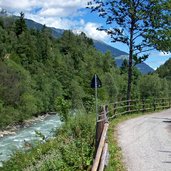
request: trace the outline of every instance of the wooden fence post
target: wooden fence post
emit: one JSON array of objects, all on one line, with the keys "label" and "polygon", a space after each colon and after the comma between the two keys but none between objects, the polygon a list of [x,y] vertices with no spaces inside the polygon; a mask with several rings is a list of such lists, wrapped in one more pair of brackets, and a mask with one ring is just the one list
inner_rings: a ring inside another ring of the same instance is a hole
[{"label": "wooden fence post", "polygon": [[162,106],[164,110],[165,108],[165,99],[162,99]]},{"label": "wooden fence post", "polygon": [[128,100],[127,103],[127,111],[129,114],[130,108],[130,100]]},{"label": "wooden fence post", "polygon": [[107,105],[102,107],[101,106],[100,114],[98,116],[96,124],[96,132],[95,149],[95,159],[92,167],[92,171],[97,171],[97,170],[100,166],[98,165],[101,165],[101,168],[104,168],[103,161],[102,164],[100,164],[102,160],[101,161],[102,152],[103,150],[103,158],[107,157],[106,156],[106,152],[107,153],[104,148],[105,143],[106,141],[108,125],[109,125],[108,122],[107,114],[108,112],[108,107]]},{"label": "wooden fence post", "polygon": [[153,99],[153,109],[155,112],[156,108],[156,103],[154,97]]},{"label": "wooden fence post", "polygon": [[141,107],[140,103],[140,100],[137,100],[137,111],[139,114],[140,110],[140,105]]},{"label": "wooden fence post", "polygon": [[108,143],[105,143],[102,154],[101,159],[101,164],[100,162],[99,170],[97,171],[103,171],[105,166],[107,153],[108,153]]},{"label": "wooden fence post", "polygon": [[96,138],[95,149],[95,153],[97,151],[99,144],[102,132],[103,132],[105,122],[107,122],[107,115],[106,117],[107,110],[106,112],[107,108],[106,106],[102,106],[100,111],[101,111],[99,115],[98,114],[98,119],[96,125]]},{"label": "wooden fence post", "polygon": [[116,109],[117,105],[115,101],[114,106],[114,116],[116,113]]},{"label": "wooden fence post", "polygon": [[91,171],[97,171],[98,167],[99,167],[99,163],[101,158],[102,151],[105,143],[107,132],[109,124],[107,123],[105,123],[103,131],[101,137],[99,145],[97,150],[95,159],[92,167]]},{"label": "wooden fence post", "polygon": [[142,102],[142,110],[144,114],[145,111],[145,101],[143,97]]}]

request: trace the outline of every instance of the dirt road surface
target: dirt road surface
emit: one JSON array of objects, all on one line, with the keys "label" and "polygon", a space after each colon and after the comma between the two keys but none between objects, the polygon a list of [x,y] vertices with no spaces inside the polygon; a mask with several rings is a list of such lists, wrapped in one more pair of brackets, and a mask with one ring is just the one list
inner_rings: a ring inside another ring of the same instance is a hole
[{"label": "dirt road surface", "polygon": [[148,115],[144,115],[140,117],[126,121],[120,124],[117,129],[119,146],[121,147],[123,154],[123,159],[126,165],[127,171],[171,171],[171,109],[169,109],[164,111]]}]

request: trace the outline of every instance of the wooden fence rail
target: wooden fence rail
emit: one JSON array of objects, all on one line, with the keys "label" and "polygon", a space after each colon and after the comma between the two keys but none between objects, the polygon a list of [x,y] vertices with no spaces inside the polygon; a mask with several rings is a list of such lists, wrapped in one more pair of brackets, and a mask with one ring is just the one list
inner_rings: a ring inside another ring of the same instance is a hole
[{"label": "wooden fence rail", "polygon": [[107,119],[111,119],[117,117],[115,116],[126,114],[138,112],[149,112],[159,110],[166,109],[171,107],[171,100],[168,98],[159,98],[155,99],[138,99],[132,100],[126,101],[128,100],[117,102],[116,102],[113,104],[109,104],[109,106],[113,105],[113,107],[110,107],[113,112],[112,116],[111,116]]},{"label": "wooden fence rail", "polygon": [[108,128],[109,126],[107,114],[108,114],[108,108],[107,106],[103,106],[99,115],[98,114],[98,119],[96,125],[96,153],[93,165],[91,170],[94,171],[98,171],[96,170],[103,171],[105,166],[105,162],[108,152],[107,135]]},{"label": "wooden fence rail", "polygon": [[[106,165],[107,165],[108,156],[108,152],[107,133],[109,125],[109,124],[108,120],[116,117],[120,115],[133,113],[138,112],[149,112],[159,110],[166,109],[171,107],[171,99],[167,98],[158,98],[156,99],[138,99],[121,101],[110,104],[102,107],[98,116],[96,124],[96,132],[95,151],[96,153],[91,171],[103,171]],[[110,116],[108,116],[109,114],[109,109],[110,111]]]}]

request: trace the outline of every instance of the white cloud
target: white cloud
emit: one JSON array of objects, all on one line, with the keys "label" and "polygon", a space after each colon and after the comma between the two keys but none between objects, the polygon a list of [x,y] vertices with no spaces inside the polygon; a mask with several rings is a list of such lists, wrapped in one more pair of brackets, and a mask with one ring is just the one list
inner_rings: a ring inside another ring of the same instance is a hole
[{"label": "white cloud", "polygon": [[87,22],[89,23],[86,23],[83,29],[83,30],[87,35],[87,36],[97,40],[103,40],[103,41],[108,37],[106,32],[97,30],[97,29],[99,26],[99,24],[95,23]]},{"label": "white cloud", "polygon": [[5,9],[11,12],[21,12],[21,11],[25,12],[27,11],[32,12],[32,9],[35,8],[39,9],[37,12],[37,14],[45,17],[49,16],[62,17],[68,17],[72,15],[78,15],[80,14],[79,11],[80,8],[85,8],[88,1],[89,0],[83,0],[85,1],[79,0],[57,0],[59,1],[53,0],[1,0],[0,3],[0,7]]},{"label": "white cloud", "polygon": [[66,18],[54,17],[47,17],[39,16],[27,13],[25,13],[25,17],[35,21],[39,23],[44,24],[49,27],[53,27],[63,29],[73,29],[80,26],[80,22],[76,20],[71,20]]},{"label": "white cloud", "polygon": [[76,21],[76,17],[82,15],[82,11],[80,11],[81,8],[85,8],[87,4],[88,0],[57,0],[59,1],[53,0],[0,0],[0,8],[5,9],[15,15],[19,15],[21,11],[25,13],[25,18],[28,18],[51,27],[55,27],[65,29],[77,29],[79,24],[80,26],[78,27],[82,27],[85,23],[84,20],[77,21],[78,19]]},{"label": "white cloud", "polygon": [[58,28],[65,29],[79,30],[84,32],[88,35],[87,36],[97,40],[103,40],[103,41],[107,38],[107,34],[103,31],[98,31],[99,24],[90,22],[86,23],[84,19],[78,19],[77,16],[79,16],[83,14],[82,10],[79,9],[84,8],[85,8],[89,0],[36,0],[0,0],[0,7],[6,9],[6,10],[11,12],[15,15],[19,15],[21,11],[25,13],[25,18],[28,18],[33,20],[39,23],[44,24],[47,26],[52,27]]},{"label": "white cloud", "polygon": [[22,10],[27,11],[31,10],[32,7],[36,6],[36,0],[21,0],[17,1],[19,0],[14,1],[10,0],[1,0],[0,3],[0,7],[10,11],[20,11]]},{"label": "white cloud", "polygon": [[71,20],[67,18],[59,17],[53,17],[49,16],[45,17],[32,14],[27,13],[25,14],[26,18],[29,18],[39,23],[45,24],[46,26],[58,28],[65,29],[71,29],[75,31],[73,32],[85,32],[88,37],[98,40],[104,41],[108,38],[107,34],[103,31],[100,31],[96,29],[100,26],[98,23],[93,23],[89,22],[87,23],[83,20],[85,19],[75,20]]},{"label": "white cloud", "polygon": [[168,60],[171,56],[171,53],[167,53],[169,54],[161,52],[160,52],[156,50],[157,51],[153,51],[150,55],[149,57],[145,62],[149,65],[154,69],[156,69],[161,65],[165,63],[167,59]]},{"label": "white cloud", "polygon": [[40,16],[47,16],[45,17],[54,16],[59,16],[63,17],[68,15],[67,12],[65,12],[63,8],[46,8],[48,9],[44,9],[40,11]]}]

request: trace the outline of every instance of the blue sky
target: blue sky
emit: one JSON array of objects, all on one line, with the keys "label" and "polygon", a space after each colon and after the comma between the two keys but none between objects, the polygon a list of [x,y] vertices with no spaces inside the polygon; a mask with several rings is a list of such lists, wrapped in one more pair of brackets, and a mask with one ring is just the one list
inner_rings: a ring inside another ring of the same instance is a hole
[{"label": "blue sky", "polygon": [[[105,32],[101,32],[95,29],[100,26],[104,24],[104,21],[95,14],[90,12],[89,10],[85,8],[89,0],[0,0],[0,8],[5,9],[9,12],[15,15],[19,15],[19,14],[22,10],[25,14],[25,17],[33,20],[40,23],[45,24],[48,26],[53,27],[64,29],[71,29],[76,31],[84,31],[89,37],[103,41],[106,43],[110,44],[110,45],[123,51],[128,52],[128,48],[124,45],[119,43],[112,44],[110,39],[106,34]],[[151,51],[149,57],[146,61],[146,63],[150,66],[155,69],[165,62],[165,61],[171,57],[171,54],[165,54],[161,52],[155,51]]]}]

